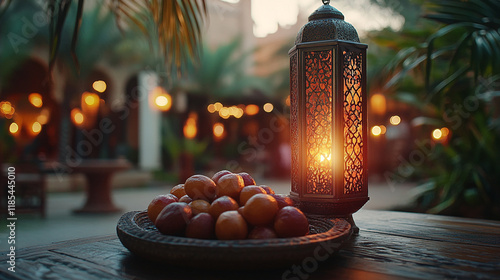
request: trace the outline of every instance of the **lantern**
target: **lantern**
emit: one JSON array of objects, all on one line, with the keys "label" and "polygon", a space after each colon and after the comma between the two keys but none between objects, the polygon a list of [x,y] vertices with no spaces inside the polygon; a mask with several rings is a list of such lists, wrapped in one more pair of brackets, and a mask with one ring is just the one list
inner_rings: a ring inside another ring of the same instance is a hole
[{"label": "lantern", "polygon": [[290,50],[291,132],[292,164],[291,197],[305,213],[345,217],[351,222],[356,230],[351,214],[360,209],[368,201],[367,178],[367,162],[366,71],[366,53],[367,45],[359,43],[357,32],[352,25],[344,21],[344,16],[340,11],[329,5],[329,1],[323,0],[323,5],[309,16],[309,21],[298,33],[294,47]]}]

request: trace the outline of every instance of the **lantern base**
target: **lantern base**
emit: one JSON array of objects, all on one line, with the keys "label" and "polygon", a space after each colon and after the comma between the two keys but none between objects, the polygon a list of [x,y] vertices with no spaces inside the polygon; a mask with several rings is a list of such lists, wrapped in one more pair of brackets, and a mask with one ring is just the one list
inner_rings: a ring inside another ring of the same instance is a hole
[{"label": "lantern base", "polygon": [[359,228],[355,223],[353,219],[352,214],[346,217],[345,218],[345,219],[351,226],[353,234],[357,235],[358,233],[359,235]]},{"label": "lantern base", "polygon": [[325,199],[313,198],[299,198],[295,193],[291,193],[290,197],[294,200],[295,205],[300,209],[306,214],[326,216],[334,218],[343,218],[350,223],[354,234],[359,234],[359,229],[356,225],[353,219],[352,214],[359,210],[369,199],[369,197],[363,197],[343,199],[328,199],[326,202]]}]

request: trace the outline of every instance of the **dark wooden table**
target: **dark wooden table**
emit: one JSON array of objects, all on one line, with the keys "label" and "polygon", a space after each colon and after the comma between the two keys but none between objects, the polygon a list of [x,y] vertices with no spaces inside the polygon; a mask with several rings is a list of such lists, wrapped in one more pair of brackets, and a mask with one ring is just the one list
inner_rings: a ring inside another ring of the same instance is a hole
[{"label": "dark wooden table", "polygon": [[226,272],[189,269],[147,262],[134,256],[123,246],[115,235],[88,238],[58,243],[48,246],[29,248],[16,252],[16,273],[7,270],[7,252],[0,255],[0,279],[291,279],[432,279],[500,279],[500,222],[398,212],[362,210],[353,216],[360,229],[359,235],[355,236],[327,260],[306,260],[293,266],[262,271],[256,270],[244,272]]}]

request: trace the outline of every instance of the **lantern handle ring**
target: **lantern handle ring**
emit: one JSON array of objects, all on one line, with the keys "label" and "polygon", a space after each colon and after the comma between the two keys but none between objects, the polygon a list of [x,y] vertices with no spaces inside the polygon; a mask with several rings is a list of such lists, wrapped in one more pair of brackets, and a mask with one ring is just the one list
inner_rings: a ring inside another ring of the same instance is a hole
[{"label": "lantern handle ring", "polygon": [[330,0],[322,0],[322,1],[324,5],[328,5],[330,2]]}]

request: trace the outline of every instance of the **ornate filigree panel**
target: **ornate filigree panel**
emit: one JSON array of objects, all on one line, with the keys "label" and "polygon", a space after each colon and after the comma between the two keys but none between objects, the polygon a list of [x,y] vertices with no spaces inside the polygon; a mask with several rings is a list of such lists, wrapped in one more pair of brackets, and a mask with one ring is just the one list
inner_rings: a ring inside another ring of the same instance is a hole
[{"label": "ornate filigree panel", "polygon": [[326,50],[324,51],[316,51],[304,52],[305,78],[305,90],[306,98],[305,102],[306,134],[307,147],[306,150],[306,167],[307,193],[312,194],[333,194],[332,149],[332,100],[333,96],[332,85],[332,50]]},{"label": "ornate filigree panel", "polygon": [[299,173],[301,168],[299,158],[299,133],[298,108],[299,104],[298,95],[298,81],[297,66],[298,68],[297,52],[290,57],[290,98],[291,104],[290,108],[291,140],[290,138],[291,144],[291,188],[292,192],[298,193],[299,183]]},{"label": "ornate filigree panel", "polygon": [[363,129],[362,124],[362,111],[363,109],[362,102],[366,102],[362,98],[362,53],[343,51],[344,59],[344,69],[343,73],[344,87],[344,174],[344,194],[358,193],[362,190],[364,172],[363,165],[363,142],[362,133]]}]

